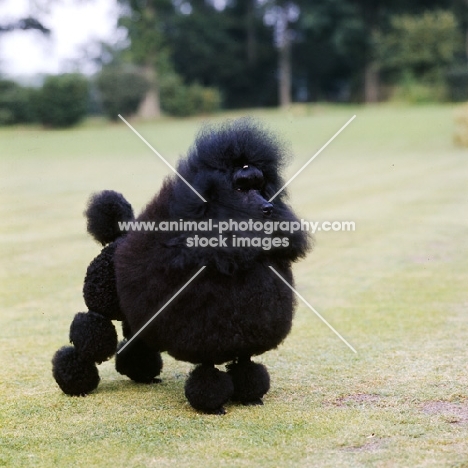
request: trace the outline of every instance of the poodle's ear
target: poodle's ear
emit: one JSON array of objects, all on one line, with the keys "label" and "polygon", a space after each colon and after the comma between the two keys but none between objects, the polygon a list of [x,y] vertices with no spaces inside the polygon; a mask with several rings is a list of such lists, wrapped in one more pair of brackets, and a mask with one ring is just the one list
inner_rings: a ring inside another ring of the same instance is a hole
[{"label": "poodle's ear", "polygon": [[210,193],[215,185],[215,175],[208,171],[204,172],[200,171],[187,177],[183,174],[185,181],[178,177],[175,182],[173,195],[174,197],[174,202],[171,207],[171,216],[189,219],[193,219],[202,218],[205,214],[209,206]]}]

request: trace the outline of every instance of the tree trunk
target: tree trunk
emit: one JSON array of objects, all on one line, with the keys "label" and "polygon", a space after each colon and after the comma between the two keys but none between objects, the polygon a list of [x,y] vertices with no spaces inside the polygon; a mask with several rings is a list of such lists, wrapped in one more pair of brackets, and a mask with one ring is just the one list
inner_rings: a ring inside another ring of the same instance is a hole
[{"label": "tree trunk", "polygon": [[467,29],[465,31],[465,54],[467,60],[468,58],[468,26]]},{"label": "tree trunk", "polygon": [[287,28],[284,33],[284,37],[279,46],[279,61],[278,65],[279,79],[279,102],[281,108],[286,108],[290,106],[292,101],[291,94],[292,81],[291,74],[292,74],[291,67],[291,41]]},{"label": "tree trunk", "polygon": [[257,58],[256,42],[255,31],[255,14],[254,10],[255,6],[255,0],[247,0],[246,25],[246,31],[247,41],[246,45],[247,51],[247,61],[249,66],[252,67],[255,65]]},{"label": "tree trunk", "polygon": [[373,61],[367,63],[364,72],[365,75],[364,80],[364,85],[365,103],[373,103],[378,102],[379,98],[379,73],[377,64]]},{"label": "tree trunk", "polygon": [[155,119],[161,117],[160,100],[158,85],[157,80],[157,75],[154,67],[150,65],[143,66],[142,72],[144,76],[148,81],[150,83],[150,87],[145,97],[140,106],[137,114],[140,118],[147,119]]}]

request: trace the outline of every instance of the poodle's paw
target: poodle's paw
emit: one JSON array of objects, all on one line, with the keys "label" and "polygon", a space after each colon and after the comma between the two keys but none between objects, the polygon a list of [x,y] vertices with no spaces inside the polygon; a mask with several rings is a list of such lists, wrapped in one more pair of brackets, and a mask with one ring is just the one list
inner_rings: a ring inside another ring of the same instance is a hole
[{"label": "poodle's paw", "polygon": [[115,354],[118,340],[116,331],[114,326],[109,319],[97,313],[91,312],[81,313],[76,314],[72,323],[71,322],[69,337],[71,342],[75,347],[81,358],[87,361],[92,361],[98,364],[109,359]]},{"label": "poodle's paw", "polygon": [[264,405],[263,401],[261,398],[257,398],[257,399],[249,401],[242,402],[243,405],[246,406],[260,406]]},{"label": "poodle's paw", "polygon": [[221,407],[209,413],[206,414],[210,414],[222,416],[228,413],[224,407]]},{"label": "poodle's paw", "polygon": [[263,405],[262,397],[267,393],[270,387],[270,380],[268,372],[264,365],[247,360],[241,360],[227,366],[229,375],[231,376],[234,386],[234,393],[231,400],[237,401],[245,405]]},{"label": "poodle's paw", "polygon": [[[119,353],[117,351],[115,363],[116,369],[120,374],[125,375],[134,381],[138,383],[152,384],[162,382],[157,377],[161,372],[163,365],[162,359],[160,353],[150,348],[141,340],[135,339]],[[119,343],[118,350],[122,349],[128,340],[124,340]]]},{"label": "poodle's paw", "polygon": [[70,346],[65,346],[58,350],[55,354],[52,361],[53,369],[53,376],[59,386],[64,393],[71,396],[84,396],[97,388],[100,380],[97,368],[94,362],[83,359],[74,347]]},{"label": "poodle's paw", "polygon": [[232,396],[234,391],[234,387],[231,377],[226,373],[219,370],[213,366],[205,365],[198,365],[190,374],[185,385],[185,396],[193,408],[202,412],[209,414],[224,415],[226,411],[223,406]]}]

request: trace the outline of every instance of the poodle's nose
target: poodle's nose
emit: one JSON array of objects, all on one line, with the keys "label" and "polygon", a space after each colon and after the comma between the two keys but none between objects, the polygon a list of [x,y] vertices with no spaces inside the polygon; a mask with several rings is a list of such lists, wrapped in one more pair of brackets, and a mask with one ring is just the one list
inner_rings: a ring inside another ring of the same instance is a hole
[{"label": "poodle's nose", "polygon": [[265,216],[269,216],[272,214],[273,210],[273,205],[270,203],[268,202],[262,205],[262,211]]}]

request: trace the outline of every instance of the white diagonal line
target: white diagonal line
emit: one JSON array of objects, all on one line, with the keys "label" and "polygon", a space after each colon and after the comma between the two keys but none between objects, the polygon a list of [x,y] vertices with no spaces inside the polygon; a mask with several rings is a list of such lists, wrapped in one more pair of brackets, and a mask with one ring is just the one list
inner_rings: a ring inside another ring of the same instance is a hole
[{"label": "white diagonal line", "polygon": [[181,174],[154,148],[139,132],[119,114],[118,117],[138,136],[157,156],[175,173],[188,185],[192,190],[203,202],[208,202]]},{"label": "white diagonal line", "polygon": [[353,352],[357,354],[357,352],[354,347],[349,344],[336,329],[325,320],[305,299],[302,295],[287,282],[272,266],[268,266],[287,286],[306,304],[324,323],[343,341]]},{"label": "white diagonal line", "polygon": [[269,203],[280,194],[298,175],[317,157],[335,138],[356,118],[355,114],[330,140],[310,159],[298,172],[289,179],[287,183],[282,186],[269,200]]},{"label": "white diagonal line", "polygon": [[198,272],[173,296],[170,300],[165,303],[151,319],[147,321],[145,325],[139,329],[125,345],[117,351],[117,355],[121,352],[140,334],[158,315],[177,297],[207,266],[202,266]]}]

